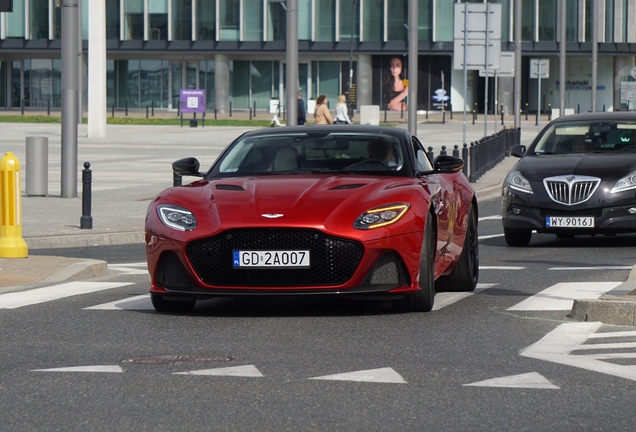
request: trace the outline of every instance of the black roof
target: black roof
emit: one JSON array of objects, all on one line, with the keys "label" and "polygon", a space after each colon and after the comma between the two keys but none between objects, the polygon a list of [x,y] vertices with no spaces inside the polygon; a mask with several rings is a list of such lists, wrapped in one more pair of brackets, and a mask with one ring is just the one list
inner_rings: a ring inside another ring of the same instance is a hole
[{"label": "black roof", "polygon": [[552,123],[584,122],[604,122],[627,121],[636,122],[636,112],[630,112],[624,111],[622,112],[607,112],[587,113],[568,115],[562,116],[552,121]]},{"label": "black roof", "polygon": [[242,137],[268,135],[283,135],[297,133],[305,133],[310,134],[315,133],[321,135],[334,132],[343,133],[373,133],[384,134],[403,137],[409,132],[404,129],[382,126],[360,125],[318,125],[306,126],[284,126],[280,127],[264,128],[246,132]]}]

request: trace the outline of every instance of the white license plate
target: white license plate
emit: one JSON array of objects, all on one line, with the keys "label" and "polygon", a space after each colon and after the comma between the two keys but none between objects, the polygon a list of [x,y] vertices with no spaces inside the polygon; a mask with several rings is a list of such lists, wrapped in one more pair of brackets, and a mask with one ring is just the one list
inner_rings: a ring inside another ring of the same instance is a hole
[{"label": "white license plate", "polygon": [[310,250],[269,250],[265,251],[261,250],[233,250],[233,268],[308,268],[310,265]]},{"label": "white license plate", "polygon": [[546,216],[546,227],[551,228],[557,227],[558,228],[594,228],[594,217],[562,217]]}]

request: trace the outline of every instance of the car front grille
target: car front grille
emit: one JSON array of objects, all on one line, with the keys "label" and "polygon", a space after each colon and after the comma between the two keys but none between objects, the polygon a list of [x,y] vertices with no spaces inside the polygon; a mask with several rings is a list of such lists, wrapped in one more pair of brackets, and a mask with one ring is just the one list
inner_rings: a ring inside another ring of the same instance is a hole
[{"label": "car front grille", "polygon": [[559,204],[570,205],[580,204],[590,199],[593,194],[600,183],[600,179],[596,177],[568,175],[546,178],[543,182],[546,190],[551,199]]},{"label": "car front grille", "polygon": [[556,217],[573,217],[582,216],[584,217],[589,216],[597,218],[602,216],[602,208],[595,208],[575,210],[571,211],[563,210],[557,210],[541,208],[540,213],[541,217],[545,217],[549,216]]},{"label": "car front grille", "polygon": [[[206,284],[218,286],[323,286],[344,284],[352,277],[359,264],[364,252],[362,244],[356,241],[329,236],[317,230],[305,229],[239,229],[226,231],[213,237],[191,242],[186,249],[187,257],[199,278]],[[233,250],[310,250],[310,268],[260,268],[234,269],[233,264]]]}]

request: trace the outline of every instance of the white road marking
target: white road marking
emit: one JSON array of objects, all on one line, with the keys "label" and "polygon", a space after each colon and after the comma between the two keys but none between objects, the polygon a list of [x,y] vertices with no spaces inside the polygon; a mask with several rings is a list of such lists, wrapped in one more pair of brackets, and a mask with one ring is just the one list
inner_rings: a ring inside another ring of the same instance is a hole
[{"label": "white road marking", "polygon": [[9,293],[0,295],[0,309],[12,309],[46,302],[68,297],[106,290],[131,285],[133,283],[121,282],[71,282],[58,285],[18,292]]},{"label": "white road marking", "polygon": [[559,389],[559,387],[553,384],[547,379],[537,372],[532,372],[530,373],[522,374],[496,378],[490,379],[469,384],[464,384],[464,386],[487,387],[521,388],[546,389]]},{"label": "white road marking", "polygon": [[478,284],[474,291],[470,292],[442,292],[435,295],[433,310],[439,310],[443,308],[486,289],[494,286],[497,284]]},{"label": "white road marking", "polygon": [[501,220],[503,216],[499,215],[493,215],[491,216],[487,216],[479,218],[478,219],[479,222],[489,220]]},{"label": "white road marking", "polygon": [[621,284],[621,282],[580,282],[576,283],[559,283],[548,288],[536,294],[513,306],[507,309],[513,311],[526,311],[571,310],[574,300],[589,299],[596,299]]},{"label": "white road marking", "polygon": [[89,307],[84,309],[91,310],[155,310],[151,303],[149,294],[144,294],[123,299],[111,302]]},{"label": "white road marking", "polygon": [[30,370],[33,372],[86,372],[109,373],[122,373],[123,369],[119,366],[115,365],[99,365],[95,366],[84,366],[68,367],[58,368],[44,369],[40,369]]},{"label": "white road marking", "polygon": [[262,377],[264,376],[255,366],[251,365],[244,366],[240,366],[220,368],[182,372],[172,373],[179,375],[194,375],[217,376],[226,376],[249,377]]},{"label": "white road marking", "polygon": [[365,370],[324,376],[311,378],[308,379],[317,380],[327,380],[344,381],[365,382],[388,383],[407,383],[396,371],[388,367],[386,368],[382,368],[369,370]]},{"label": "white road marking", "polygon": [[547,270],[604,270],[631,270],[634,266],[590,266],[588,267],[556,267],[550,268]]},{"label": "white road marking", "polygon": [[107,269],[127,274],[131,274],[135,275],[142,274],[148,274],[147,266],[147,262],[139,262],[137,263],[115,264],[109,264]]},{"label": "white road marking", "polygon": [[607,362],[602,360],[621,358],[636,358],[636,351],[631,353],[602,353],[584,354],[585,350],[593,350],[612,349],[626,345],[632,349],[634,344],[630,343],[624,344],[595,344],[583,345],[588,339],[626,337],[634,337],[634,331],[606,333],[594,333],[603,325],[599,321],[590,323],[566,323],[561,325],[534,344],[521,351],[520,355],[527,357],[563,364],[636,381],[636,368],[632,365],[623,365]]},{"label": "white road marking", "polygon": [[484,240],[492,238],[502,237],[504,236],[503,232],[502,234],[489,235],[483,236],[478,236],[478,240]]},{"label": "white road marking", "polygon": [[523,270],[527,267],[511,266],[479,266],[480,270]]}]

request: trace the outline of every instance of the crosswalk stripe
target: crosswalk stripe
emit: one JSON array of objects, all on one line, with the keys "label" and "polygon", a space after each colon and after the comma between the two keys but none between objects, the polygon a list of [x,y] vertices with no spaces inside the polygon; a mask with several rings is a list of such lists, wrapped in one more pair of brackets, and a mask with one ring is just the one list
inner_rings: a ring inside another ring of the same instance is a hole
[{"label": "crosswalk stripe", "polygon": [[407,383],[394,369],[387,367],[388,368],[383,368],[350,372],[324,376],[308,378],[314,380],[326,380],[347,381],[364,382],[387,383]]},{"label": "crosswalk stripe", "polygon": [[150,301],[150,294],[144,294],[114,301],[106,303],[85,308],[85,309],[90,310],[154,310],[154,309]]},{"label": "crosswalk stripe", "polygon": [[123,373],[123,369],[119,366],[115,365],[97,365],[95,366],[86,366],[64,367],[60,368],[38,369],[30,370],[33,372],[87,372],[110,373]]},{"label": "crosswalk stripe", "polygon": [[522,374],[496,378],[490,379],[469,384],[464,384],[464,386],[487,387],[518,388],[550,389],[559,389],[559,387],[553,384],[547,379],[537,372],[532,372],[530,373]]},{"label": "crosswalk stripe", "polygon": [[503,216],[499,215],[493,215],[491,216],[487,216],[479,218],[478,219],[479,222],[489,220],[501,220]]},{"label": "crosswalk stripe", "polygon": [[497,284],[478,284],[474,291],[470,292],[442,292],[435,295],[434,305],[432,310],[439,310],[443,308],[459,301],[483,290],[494,286]]},{"label": "crosswalk stripe", "polygon": [[484,240],[493,238],[502,237],[504,236],[503,232],[502,234],[488,235],[484,236],[480,236],[479,235],[478,240]]},{"label": "crosswalk stripe", "polygon": [[480,266],[479,269],[482,270],[523,270],[527,267],[513,266]]},{"label": "crosswalk stripe", "polygon": [[589,266],[587,267],[555,267],[547,269],[549,270],[557,270],[555,271],[562,270],[631,270],[634,266]]},{"label": "crosswalk stripe", "polygon": [[536,311],[559,310],[571,310],[574,300],[589,299],[596,299],[621,284],[621,282],[579,282],[575,283],[558,283],[534,295],[507,309],[513,311]]},{"label": "crosswalk stripe", "polygon": [[172,373],[178,375],[193,375],[216,376],[225,376],[248,377],[263,377],[264,375],[253,365],[248,365],[244,366],[241,366],[218,368]]},{"label": "crosswalk stripe", "polygon": [[0,295],[0,309],[13,309],[60,299],[73,296],[106,290],[131,285],[133,283],[121,282],[70,282],[63,284],[41,288],[18,292],[14,292]]}]

